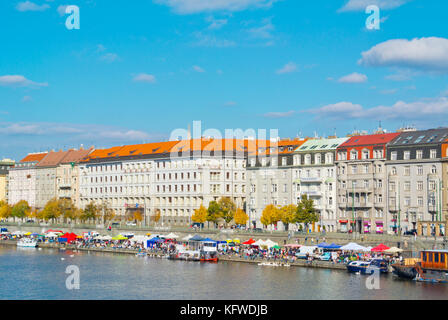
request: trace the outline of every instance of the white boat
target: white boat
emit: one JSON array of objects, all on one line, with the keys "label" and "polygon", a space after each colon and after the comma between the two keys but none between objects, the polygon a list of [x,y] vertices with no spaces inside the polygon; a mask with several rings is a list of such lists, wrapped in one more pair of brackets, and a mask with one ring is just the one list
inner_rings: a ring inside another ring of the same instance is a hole
[{"label": "white boat", "polygon": [[38,241],[27,238],[23,238],[25,239],[22,239],[17,242],[17,246],[20,247],[37,247],[37,242]]},{"label": "white boat", "polygon": [[259,266],[281,266],[281,265],[277,263],[267,262],[261,262],[263,263],[258,263]]}]

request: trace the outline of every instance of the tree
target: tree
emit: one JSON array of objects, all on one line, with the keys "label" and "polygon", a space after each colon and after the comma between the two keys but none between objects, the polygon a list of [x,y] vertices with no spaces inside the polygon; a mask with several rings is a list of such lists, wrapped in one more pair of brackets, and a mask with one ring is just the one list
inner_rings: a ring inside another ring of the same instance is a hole
[{"label": "tree", "polygon": [[15,221],[15,218],[19,218],[23,220],[28,214],[31,209],[27,201],[23,200],[21,200],[14,205],[11,210],[11,215],[14,219]]},{"label": "tree", "polygon": [[132,215],[131,218],[132,222],[133,221],[141,222],[143,219],[143,215],[141,210],[135,210]]},{"label": "tree", "polygon": [[246,225],[247,222],[249,218],[245,211],[240,208],[238,208],[235,213],[234,218],[235,223],[238,225]]},{"label": "tree", "polygon": [[155,213],[151,218],[151,220],[155,222],[156,223],[160,220],[161,216],[161,214],[160,209],[156,209],[155,212]]},{"label": "tree", "polygon": [[113,220],[115,216],[115,211],[111,208],[107,202],[103,202],[102,204],[98,206],[98,210],[103,220],[103,224],[105,224],[109,221]]},{"label": "tree", "polygon": [[41,213],[42,216],[44,220],[49,221],[47,220],[51,220],[53,221],[61,216],[63,212],[62,213],[61,207],[59,202],[55,197],[47,202]]},{"label": "tree", "polygon": [[266,226],[273,224],[278,222],[280,218],[279,215],[279,209],[275,206],[272,204],[268,204],[264,209],[260,220],[263,225]]},{"label": "tree", "polygon": [[290,223],[294,223],[296,219],[297,206],[293,204],[289,204],[291,205],[286,205],[280,208],[280,219],[284,225],[285,226],[285,230],[288,231],[289,229],[289,225]]},{"label": "tree", "polygon": [[12,208],[9,204],[4,201],[0,201],[0,219],[6,219],[10,217],[11,215]]},{"label": "tree", "polygon": [[70,199],[59,199],[59,206],[61,211],[64,218],[65,219],[69,219],[72,221],[76,221],[80,216],[80,210],[75,206],[74,202]]},{"label": "tree", "polygon": [[306,230],[308,230],[308,225],[311,223],[316,222],[319,220],[318,216],[314,207],[314,203],[312,199],[308,199],[307,195],[303,195],[300,202],[297,207],[296,220],[296,222],[300,223],[304,223],[306,227]]},{"label": "tree", "polygon": [[206,208],[201,204],[199,209],[195,209],[194,212],[194,213],[191,218],[191,220],[197,223],[201,223],[201,224],[207,221],[207,216],[208,212]]},{"label": "tree", "polygon": [[207,216],[206,221],[211,222],[213,222],[215,225],[216,226],[217,221],[220,216],[220,208],[219,204],[215,201],[211,201],[207,210]]},{"label": "tree", "polygon": [[91,219],[95,220],[99,215],[99,209],[97,205],[92,201],[82,210],[81,217],[80,217],[82,221],[91,220]]},{"label": "tree", "polygon": [[225,220],[226,224],[230,223],[233,219],[236,210],[236,206],[234,202],[228,197],[223,197],[219,199],[218,203],[220,210],[220,216]]}]

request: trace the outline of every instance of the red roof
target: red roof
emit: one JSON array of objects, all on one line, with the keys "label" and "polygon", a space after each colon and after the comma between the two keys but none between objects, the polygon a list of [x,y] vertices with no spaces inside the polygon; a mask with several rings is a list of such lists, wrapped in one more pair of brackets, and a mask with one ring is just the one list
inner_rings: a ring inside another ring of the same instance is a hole
[{"label": "red roof", "polygon": [[342,148],[355,146],[378,145],[385,144],[391,141],[401,133],[387,133],[385,134],[380,134],[366,135],[354,136],[339,146],[338,148]]}]

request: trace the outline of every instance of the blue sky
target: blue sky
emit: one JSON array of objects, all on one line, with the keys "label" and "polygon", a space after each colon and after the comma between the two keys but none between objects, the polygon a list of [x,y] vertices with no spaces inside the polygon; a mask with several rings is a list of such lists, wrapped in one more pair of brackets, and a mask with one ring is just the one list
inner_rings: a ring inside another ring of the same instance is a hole
[{"label": "blue sky", "polygon": [[[0,54],[0,157],[20,158],[29,152],[92,145],[98,147],[165,140],[175,128],[185,128],[195,120],[202,120],[202,129],[278,129],[281,137],[324,135],[336,134],[343,136],[355,129],[373,131],[381,120],[384,128],[392,131],[405,124],[425,128],[448,125],[448,30],[446,23],[447,2],[436,0],[320,0],[307,1],[287,0],[105,0],[67,1],[66,0],[0,1],[0,38],[2,44]],[[371,3],[380,7],[380,30],[367,30],[365,7]],[[68,16],[64,10],[66,5],[77,5],[80,10],[80,30],[68,30],[64,24]]]}]

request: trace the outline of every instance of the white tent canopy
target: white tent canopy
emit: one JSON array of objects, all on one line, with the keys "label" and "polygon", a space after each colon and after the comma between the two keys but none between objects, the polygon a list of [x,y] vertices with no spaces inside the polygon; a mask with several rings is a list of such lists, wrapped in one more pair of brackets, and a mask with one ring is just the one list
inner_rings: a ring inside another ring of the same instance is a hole
[{"label": "white tent canopy", "polygon": [[182,240],[187,241],[189,240],[194,236],[190,234],[189,235],[183,238],[182,239]]},{"label": "white tent canopy", "polygon": [[167,239],[177,239],[179,236],[173,233],[170,233],[164,237]]},{"label": "white tent canopy", "polygon": [[259,240],[252,244],[252,245],[257,246],[267,246],[265,241],[261,239],[259,239]]},{"label": "white tent canopy", "polygon": [[391,248],[384,251],[385,253],[389,253],[393,254],[402,252],[404,250],[396,247],[391,247]]},{"label": "white tent canopy", "polygon": [[137,235],[130,239],[131,241],[132,242],[141,242],[145,241],[149,239],[149,237],[142,235]]},{"label": "white tent canopy", "polygon": [[265,241],[265,245],[269,248],[274,247],[272,246],[278,245],[278,243],[271,241],[273,240],[268,239]]},{"label": "white tent canopy", "polygon": [[45,237],[50,238],[58,237],[58,234],[57,234],[53,232],[50,232],[46,234]]},{"label": "white tent canopy", "polygon": [[356,243],[351,242],[341,247],[340,250],[347,251],[366,251],[366,248]]},{"label": "white tent canopy", "polygon": [[11,235],[23,235],[26,233],[22,231],[15,231],[11,233],[13,234]]}]

